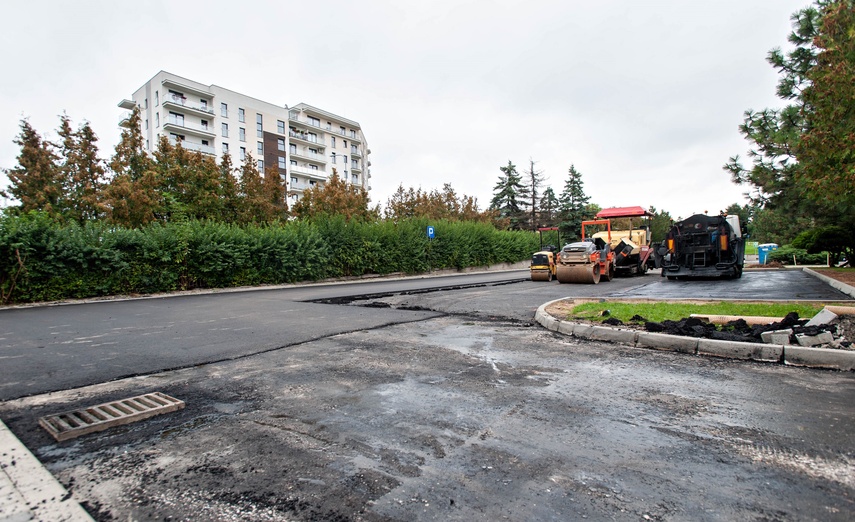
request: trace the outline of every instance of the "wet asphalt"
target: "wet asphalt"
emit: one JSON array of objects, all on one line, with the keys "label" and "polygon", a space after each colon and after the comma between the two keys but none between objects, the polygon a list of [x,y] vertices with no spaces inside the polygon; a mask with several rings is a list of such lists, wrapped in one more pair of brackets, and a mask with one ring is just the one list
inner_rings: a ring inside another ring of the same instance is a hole
[{"label": "wet asphalt", "polygon": [[[852,520],[855,507],[855,377],[851,374],[657,352],[565,338],[530,324],[536,306],[557,297],[698,294],[720,292],[723,281],[689,287],[651,275],[591,286],[524,282],[478,282],[473,287],[423,293],[398,293],[366,300],[389,308],[306,303],[271,292],[188,297],[136,305],[72,306],[0,312],[4,340],[3,393],[14,398],[0,404],[0,417],[98,520],[572,520]],[[188,402],[185,410],[58,444],[36,425],[39,416],[159,390]],[[807,299],[845,300],[825,286],[789,273],[781,279],[745,273],[739,296],[790,290]],[[111,380],[112,361],[99,362],[103,349],[138,358],[131,378]],[[69,381],[50,393],[33,393],[48,368]],[[180,370],[145,371],[145,357]],[[9,352],[29,334],[41,339],[28,349]],[[26,359],[14,374],[5,362]],[[72,364],[49,366],[51,358]]]}]

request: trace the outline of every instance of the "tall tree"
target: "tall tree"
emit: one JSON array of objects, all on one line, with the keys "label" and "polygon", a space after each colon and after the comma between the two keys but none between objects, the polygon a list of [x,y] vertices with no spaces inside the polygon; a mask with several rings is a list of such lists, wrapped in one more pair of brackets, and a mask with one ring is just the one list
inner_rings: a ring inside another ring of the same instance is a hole
[{"label": "tall tree", "polygon": [[4,196],[11,196],[19,201],[18,209],[23,212],[34,210],[42,210],[53,216],[59,216],[63,208],[64,188],[60,171],[57,164],[58,156],[53,145],[42,138],[25,118],[20,123],[21,132],[13,142],[21,147],[21,151],[17,158],[18,166],[4,171],[10,181],[10,186],[3,192]]},{"label": "tall tree", "polygon": [[508,219],[510,228],[521,229],[525,218],[524,213],[527,195],[526,188],[522,182],[521,176],[517,173],[516,166],[509,160],[507,166],[500,167],[501,174],[497,183],[494,188],[494,195],[491,202],[490,209],[498,212],[498,217]]},{"label": "tall tree", "polygon": [[651,241],[657,242],[665,239],[673,221],[673,219],[668,211],[659,211],[654,207],[650,205],[648,212],[654,215],[650,219],[650,227]]},{"label": "tall tree", "polygon": [[805,130],[796,144],[795,151],[799,163],[794,182],[804,190],[804,195],[820,204],[821,208],[837,222],[842,217],[848,226],[855,224],[855,0],[842,0],[820,4],[821,24],[812,42],[817,52],[815,63],[807,72],[808,83],[802,94]]},{"label": "tall tree", "polygon": [[543,182],[543,171],[535,170],[535,161],[530,158],[530,165],[528,171],[525,172],[526,189],[530,200],[530,225],[533,231],[538,225],[538,214],[540,201],[538,197],[540,188]]},{"label": "tall tree", "polygon": [[552,188],[553,187],[547,187],[544,191],[539,203],[540,213],[540,221],[543,226],[554,226],[556,221],[557,214],[560,203]]},{"label": "tall tree", "polygon": [[110,163],[110,169],[115,176],[105,188],[103,200],[108,220],[113,223],[132,228],[141,227],[155,220],[156,214],[160,214],[163,204],[159,188],[158,176],[154,169],[154,163],[145,151],[144,142],[141,132],[141,119],[139,107],[135,107],[130,116],[128,125],[122,130],[120,139]]},{"label": "tall tree", "polygon": [[103,188],[106,184],[106,171],[103,160],[98,157],[97,138],[88,121],[84,123],[74,132],[67,115],[62,115],[58,133],[61,140],[57,145],[61,157],[60,172],[63,179],[65,200],[63,204],[63,212],[68,218],[81,223],[88,220],[98,220],[104,215],[104,209],[101,201]]},{"label": "tall tree", "polygon": [[559,217],[561,221],[560,227],[563,234],[568,238],[579,238],[581,234],[581,222],[591,217],[590,213],[591,209],[587,208],[590,198],[584,191],[584,184],[582,180],[582,174],[576,170],[574,165],[571,164],[563,189],[559,197]]},{"label": "tall tree", "polygon": [[[780,74],[776,94],[788,104],[785,108],[746,112],[740,131],[753,145],[749,153],[752,165],[745,167],[736,155],[724,166],[735,183],[752,185],[751,201],[767,212],[757,216],[758,237],[767,224],[782,223],[781,219],[809,216],[821,224],[844,224],[850,227],[855,226],[855,128],[855,112],[852,101],[855,90],[855,19],[853,0],[817,0],[815,4],[792,15],[793,30],[788,39],[795,47],[788,54],[774,48],[766,59]],[[793,238],[780,235],[789,227],[770,226],[767,232],[786,242]]]}]

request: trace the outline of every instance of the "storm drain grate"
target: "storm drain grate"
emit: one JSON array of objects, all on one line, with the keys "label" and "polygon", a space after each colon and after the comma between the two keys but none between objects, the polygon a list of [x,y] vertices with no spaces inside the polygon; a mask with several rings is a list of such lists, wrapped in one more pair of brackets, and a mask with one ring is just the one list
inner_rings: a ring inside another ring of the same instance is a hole
[{"label": "storm drain grate", "polygon": [[47,416],[39,418],[39,424],[58,441],[62,441],[110,428],[115,426],[127,424],[162,414],[176,411],[184,408],[185,402],[159,392],[152,393],[102,404],[56,415]]}]

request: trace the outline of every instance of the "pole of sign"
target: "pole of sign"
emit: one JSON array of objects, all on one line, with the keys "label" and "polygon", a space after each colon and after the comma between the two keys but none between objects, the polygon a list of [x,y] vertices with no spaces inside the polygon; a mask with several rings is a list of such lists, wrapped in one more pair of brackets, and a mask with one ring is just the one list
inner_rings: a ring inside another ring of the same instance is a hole
[{"label": "pole of sign", "polygon": [[427,226],[427,235],[429,240],[428,251],[428,255],[429,273],[432,272],[432,262],[431,258],[432,248],[432,241],[434,237],[435,233],[433,226]]}]

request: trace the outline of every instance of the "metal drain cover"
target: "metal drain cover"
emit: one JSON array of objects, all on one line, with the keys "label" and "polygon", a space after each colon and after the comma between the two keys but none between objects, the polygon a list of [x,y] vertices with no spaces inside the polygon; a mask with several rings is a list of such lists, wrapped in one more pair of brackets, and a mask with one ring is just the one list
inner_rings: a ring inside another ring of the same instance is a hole
[{"label": "metal drain cover", "polygon": [[38,423],[58,441],[63,441],[87,434],[108,429],[115,426],[127,424],[154,416],[179,410],[185,407],[185,402],[159,392],[152,393],[102,404],[95,406],[40,418]]}]

